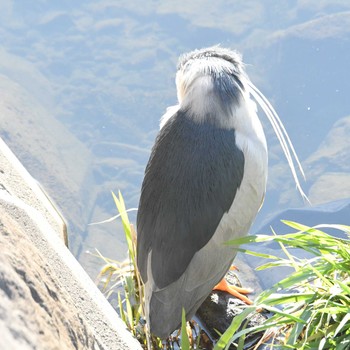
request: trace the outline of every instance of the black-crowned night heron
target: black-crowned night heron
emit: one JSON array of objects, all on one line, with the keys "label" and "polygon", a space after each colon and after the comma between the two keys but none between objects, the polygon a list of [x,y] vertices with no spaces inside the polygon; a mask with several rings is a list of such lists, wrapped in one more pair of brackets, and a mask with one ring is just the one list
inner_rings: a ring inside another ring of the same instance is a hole
[{"label": "black-crowned night heron", "polygon": [[292,154],[301,168],[285,129],[270,104],[246,75],[241,57],[237,52],[218,47],[192,51],[180,57],[176,78],[178,105],[169,108],[161,120],[161,128],[156,140],[145,172],[137,218],[137,262],[145,287],[146,316],[150,331],[163,339],[180,326],[183,307],[186,312],[187,320],[191,318],[204,300],[227,272],[237,252],[224,242],[246,235],[264,199],[267,177],[267,146],[262,126],[258,118],[254,98],[266,113],[280,141],[298,187],[301,190],[293,163]]}]

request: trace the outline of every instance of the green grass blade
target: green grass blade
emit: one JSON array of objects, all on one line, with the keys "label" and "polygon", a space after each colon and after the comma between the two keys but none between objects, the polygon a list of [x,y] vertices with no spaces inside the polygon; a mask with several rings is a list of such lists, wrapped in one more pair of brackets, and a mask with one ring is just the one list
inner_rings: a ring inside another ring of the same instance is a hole
[{"label": "green grass blade", "polygon": [[[336,337],[339,332],[343,329],[346,323],[350,320],[350,310],[348,310],[349,313],[347,313],[339,324],[336,330],[335,329],[334,337]],[[349,340],[350,338],[350,333],[349,335]]]},{"label": "green grass blade", "polygon": [[269,297],[264,300],[264,304],[273,305],[278,305],[290,303],[295,304],[295,303],[306,302],[312,300],[314,296],[314,293],[287,293],[283,294],[277,293],[273,293],[269,295]]},{"label": "green grass blade", "polygon": [[[244,345],[246,337],[246,334],[241,334],[243,335],[239,337],[238,340],[237,350],[244,350]],[[243,329],[246,329],[248,322],[248,320],[246,320],[242,326]]]},{"label": "green grass blade", "polygon": [[112,191],[112,195],[116,205],[122,221],[122,223],[124,230],[130,257],[132,260],[133,265],[136,266],[135,256],[133,246],[131,231],[130,224],[127,213],[125,205],[124,200],[119,190],[118,194],[118,198]]},{"label": "green grass blade", "polygon": [[126,318],[124,310],[122,303],[121,295],[119,291],[118,292],[118,304],[120,315],[121,318],[124,323],[128,323],[126,321]]},{"label": "green grass blade", "polygon": [[342,288],[342,290],[350,296],[350,287],[339,280],[336,281],[338,285]]},{"label": "green grass blade", "polygon": [[300,335],[304,328],[306,323],[308,323],[309,320],[312,312],[308,309],[304,310],[303,309],[302,315],[301,313],[300,318],[304,321],[303,323],[299,322],[296,322],[293,327],[288,338],[287,344],[292,345],[294,345],[297,341]]},{"label": "green grass blade", "polygon": [[271,259],[275,260],[280,259],[280,258],[273,255],[266,254],[253,251],[241,248],[237,248],[237,251],[241,252],[245,254],[250,255],[267,259]]},{"label": "green grass blade", "polygon": [[272,306],[265,304],[260,305],[260,306],[269,311],[273,313],[284,317],[291,320],[292,321],[301,323],[305,323],[305,321],[299,317],[294,316],[294,315],[284,312],[279,309]]},{"label": "green grass blade", "polygon": [[190,343],[189,338],[187,332],[187,324],[185,312],[184,308],[182,308],[182,314],[181,333],[181,349],[184,350],[190,350]]},{"label": "green grass blade", "polygon": [[281,290],[286,290],[300,283],[308,280],[313,276],[312,272],[302,270],[295,272],[289,276],[274,285],[269,289],[264,291],[255,299],[257,303],[261,303],[270,295]]},{"label": "green grass blade", "polygon": [[130,301],[128,297],[126,297],[125,303],[126,301],[127,321],[131,331],[134,332],[134,320],[132,308]]},{"label": "green grass blade", "polygon": [[219,350],[226,349],[229,347],[231,339],[235,333],[239,328],[243,322],[246,317],[253,312],[255,312],[256,308],[255,306],[251,306],[246,308],[238,315],[234,317],[230,326],[229,327],[220,338],[216,344],[214,348],[214,350]]},{"label": "green grass blade", "polygon": [[274,239],[274,237],[273,236],[265,235],[250,235],[243,237],[232,240],[230,240],[224,243],[226,245],[239,245],[251,243],[256,243],[273,241]]}]

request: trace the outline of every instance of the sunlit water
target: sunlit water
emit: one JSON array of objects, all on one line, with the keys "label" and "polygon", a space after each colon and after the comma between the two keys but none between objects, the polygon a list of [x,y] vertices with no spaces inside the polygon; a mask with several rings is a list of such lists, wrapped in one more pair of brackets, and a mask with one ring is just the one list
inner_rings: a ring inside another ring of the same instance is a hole
[{"label": "sunlit water", "polygon": [[[330,1],[219,1],[137,1],[33,2],[4,0],[0,4],[0,77],[1,135],[33,175],[41,182],[57,203],[70,225],[69,238],[72,251],[94,279],[102,262],[85,252],[97,249],[107,256],[119,260],[125,258],[125,244],[120,222],[89,226],[90,223],[106,219],[116,214],[111,192],[121,190],[129,207],[137,207],[143,173],[158,126],[159,119],[167,107],[176,103],[175,76],[178,55],[196,48],[219,44],[242,51],[251,79],[273,103],[286,127],[305,168],[307,182],[302,185],[314,204],[350,197],[349,143],[347,133],[349,129],[350,53],[350,3]],[[297,192],[281,150],[268,122],[263,119],[268,140],[270,159],[269,185],[264,206],[256,220],[255,229],[283,208],[305,206]],[[135,220],[135,211],[130,218]]]}]

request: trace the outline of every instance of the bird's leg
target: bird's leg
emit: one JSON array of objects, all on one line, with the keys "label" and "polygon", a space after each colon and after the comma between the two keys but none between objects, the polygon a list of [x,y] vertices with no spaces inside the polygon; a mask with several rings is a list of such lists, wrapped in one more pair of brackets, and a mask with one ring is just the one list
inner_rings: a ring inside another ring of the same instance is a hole
[{"label": "bird's leg", "polygon": [[229,285],[225,279],[225,278],[214,287],[213,291],[214,290],[218,290],[226,292],[239,299],[249,305],[250,305],[254,303],[247,297],[243,294],[248,294],[252,292],[252,290],[248,288],[248,289],[238,287],[233,285]]}]

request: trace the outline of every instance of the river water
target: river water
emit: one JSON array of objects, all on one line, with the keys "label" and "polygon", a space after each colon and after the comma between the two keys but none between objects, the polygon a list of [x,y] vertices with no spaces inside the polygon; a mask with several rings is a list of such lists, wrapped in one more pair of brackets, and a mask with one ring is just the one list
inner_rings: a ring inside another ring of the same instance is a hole
[{"label": "river water", "polygon": [[[0,134],[32,174],[45,188],[55,201],[69,223],[70,248],[93,279],[101,266],[101,260],[87,253],[97,249],[110,258],[121,260],[127,255],[121,226],[118,221],[100,225],[88,225],[108,218],[116,214],[111,192],[121,190],[129,208],[137,207],[143,173],[158,127],[159,120],[167,107],[176,103],[175,76],[177,59],[180,54],[198,48],[219,44],[242,52],[251,79],[275,106],[288,131],[303,164],[307,181],[302,185],[314,205],[350,197],[350,151],[349,147],[350,117],[349,93],[350,89],[350,3],[343,1],[261,1],[255,0],[233,1],[107,1],[40,1],[34,2],[2,0],[0,4]],[[269,183],[265,202],[252,231],[258,229],[280,210],[307,206],[298,194],[278,143],[268,122],[262,117],[269,146]],[[135,212],[131,212],[131,220],[135,221]]]}]

